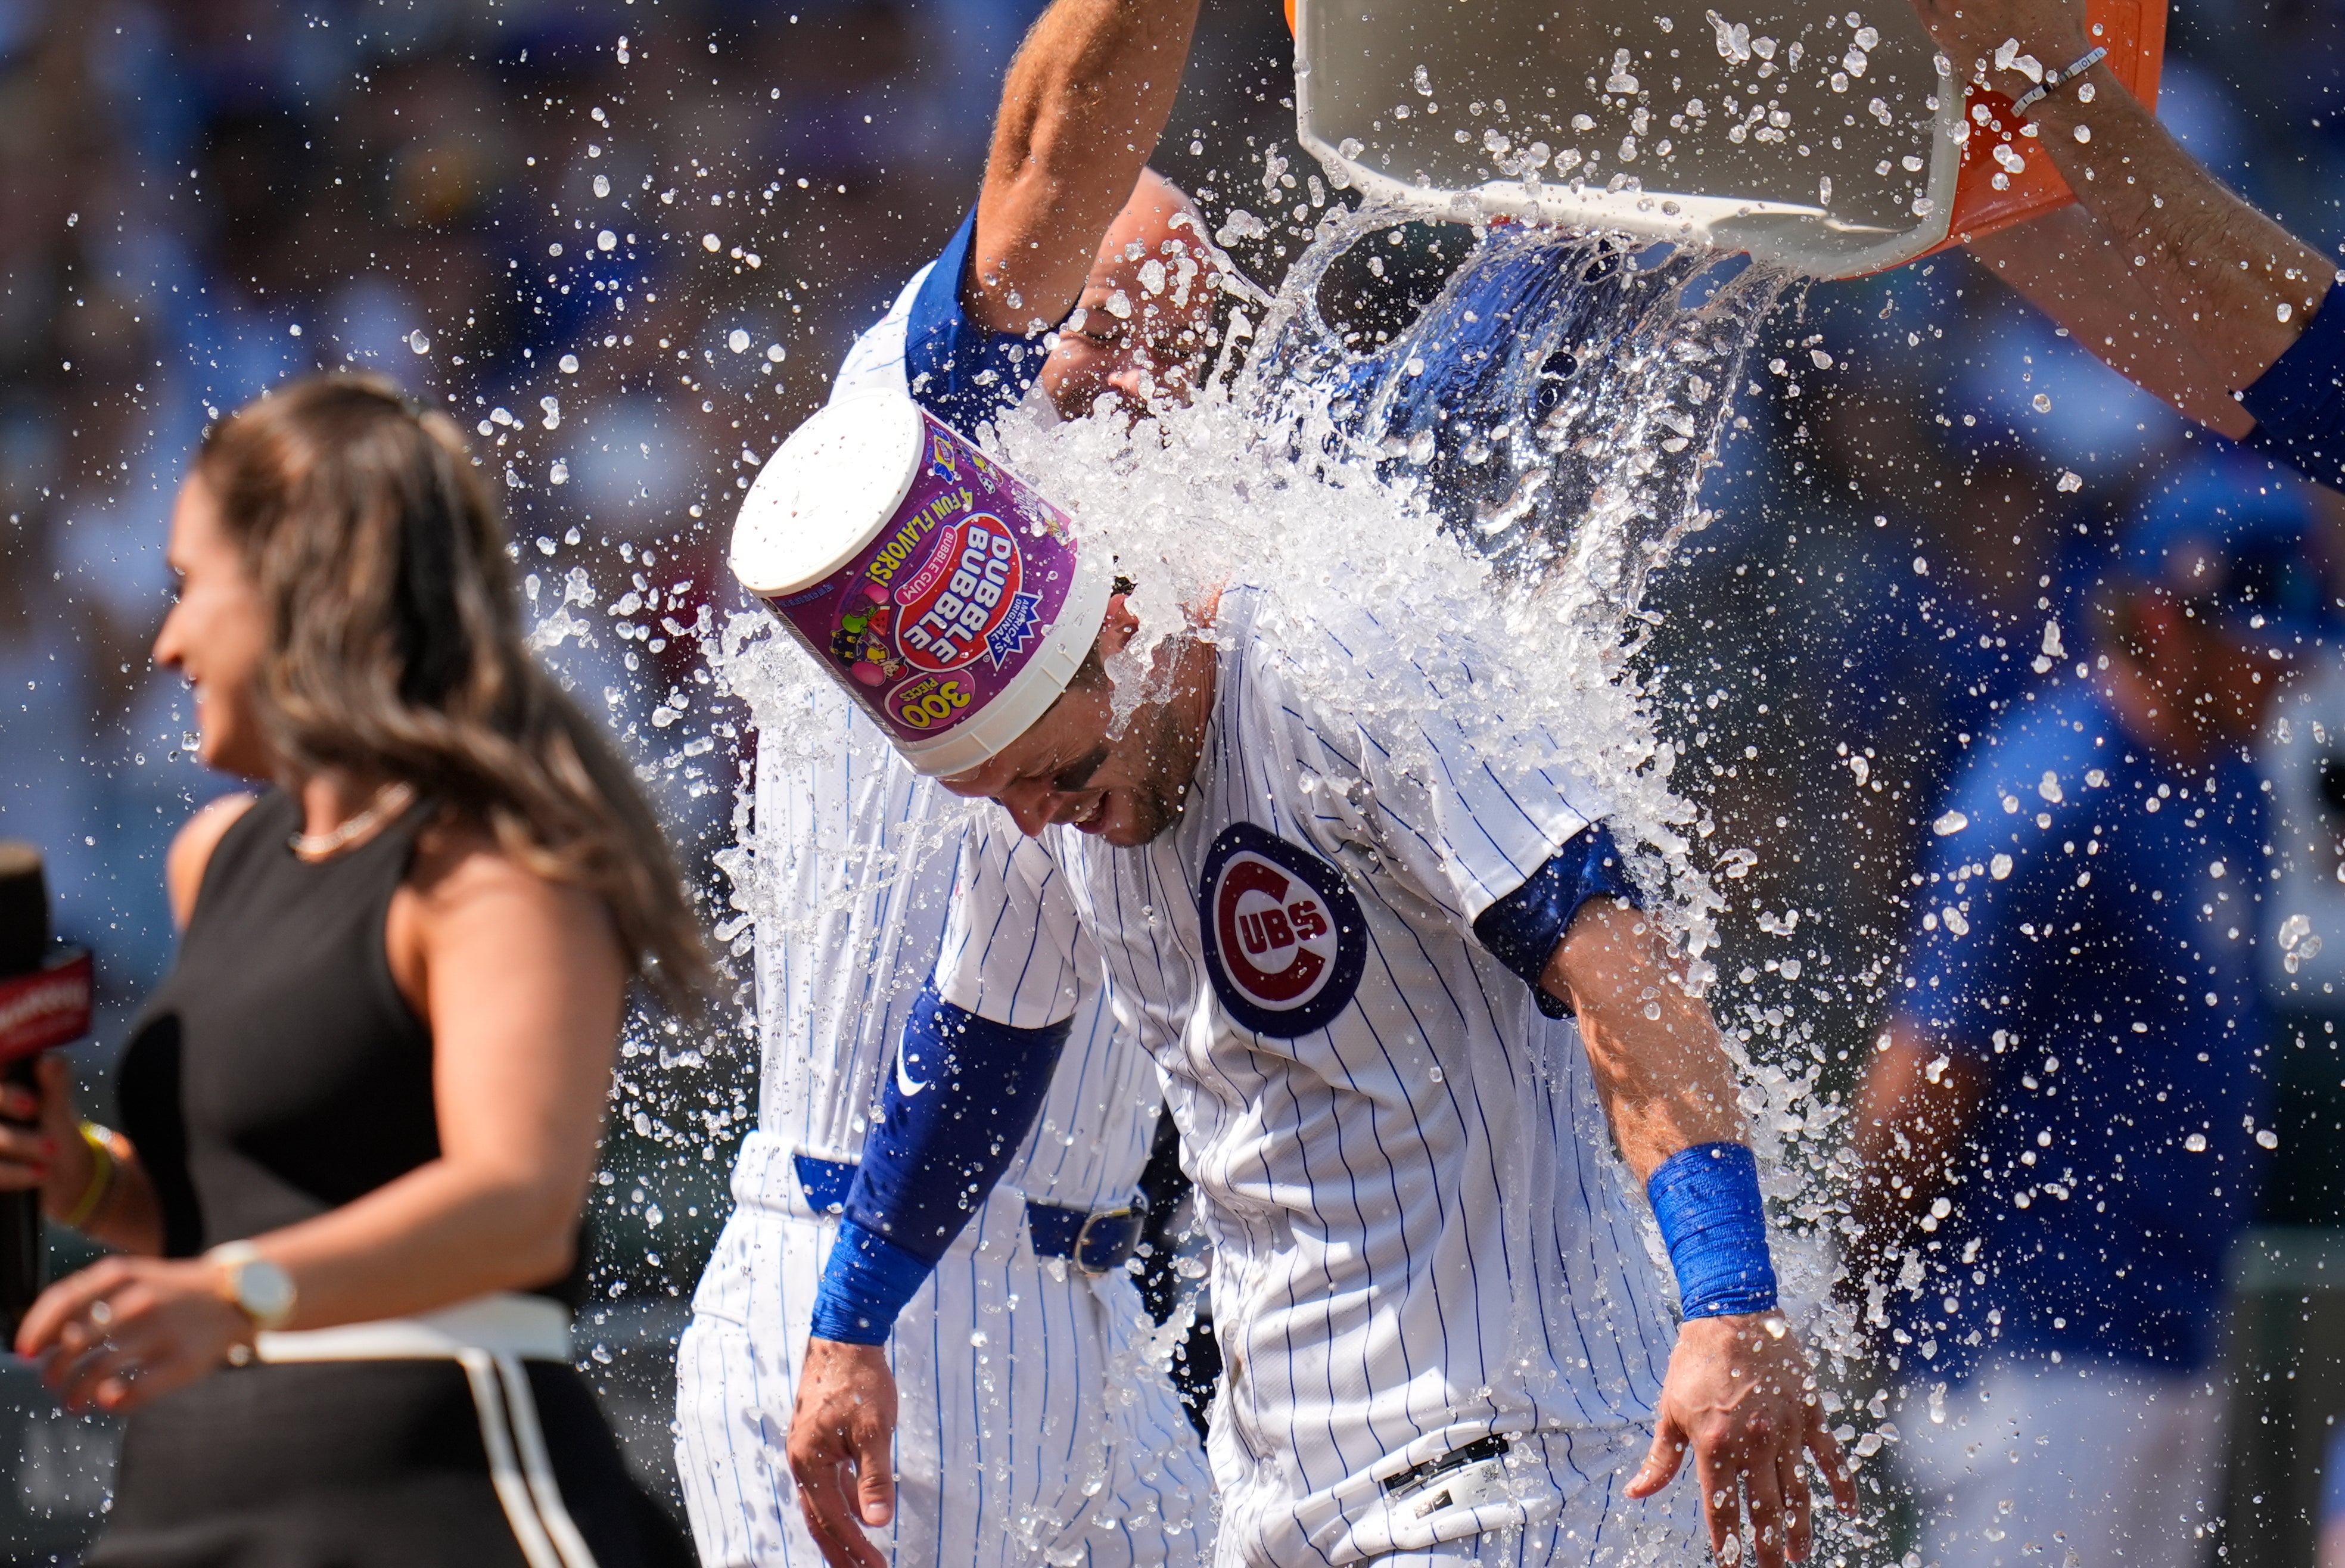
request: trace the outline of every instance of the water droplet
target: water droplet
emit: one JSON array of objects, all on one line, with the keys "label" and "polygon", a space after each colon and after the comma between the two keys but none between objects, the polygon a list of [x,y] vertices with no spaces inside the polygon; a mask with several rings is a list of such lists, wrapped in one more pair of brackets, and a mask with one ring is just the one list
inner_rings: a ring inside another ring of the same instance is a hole
[{"label": "water droplet", "polygon": [[1412,82],[1415,88],[1421,96],[1430,96],[1434,90],[1427,67],[1420,63],[1414,69],[1412,76]]},{"label": "water droplet", "polygon": [[731,330],[726,339],[727,348],[736,354],[746,352],[750,345],[750,336],[746,330],[737,328]]},{"label": "water droplet", "polygon": [[2183,1144],[2186,1150],[2195,1153],[2207,1151],[2208,1141],[2202,1133],[2192,1133],[2186,1138]]},{"label": "water droplet", "polygon": [[784,346],[778,343],[773,343],[768,345],[765,351],[765,357],[769,362],[779,363],[786,359],[787,351]]},{"label": "water droplet", "polygon": [[597,248],[600,251],[608,252],[614,251],[618,241],[615,233],[609,229],[604,229],[598,232],[596,239]]},{"label": "water droplet", "polygon": [[714,232],[703,235],[702,243],[704,249],[713,253],[718,251],[722,247],[722,241]]},{"label": "water droplet", "polygon": [[1940,836],[1946,836],[1962,831],[1969,825],[1969,818],[1959,810],[1949,810],[1933,823],[1933,832]]},{"label": "water droplet", "polygon": [[2039,413],[2049,412],[2053,405],[2048,394],[2039,391],[2032,398],[2032,407]]},{"label": "water droplet", "polygon": [[180,739],[180,746],[183,751],[191,754],[197,754],[200,752],[201,738],[198,731],[189,730],[182,733]]},{"label": "water droplet", "polygon": [[574,353],[564,353],[558,361],[558,369],[564,374],[576,374],[580,367],[580,361]]},{"label": "water droplet", "polygon": [[985,1347],[990,1342],[988,1334],[983,1329],[972,1330],[969,1336],[969,1342],[972,1347],[979,1348]]},{"label": "water droplet", "polygon": [[598,198],[609,197],[611,186],[607,176],[598,173],[593,179],[594,193]]},{"label": "water droplet", "polygon": [[411,351],[419,356],[428,354],[431,345],[431,338],[421,329],[415,329],[408,335],[406,341]]},{"label": "water droplet", "polygon": [[565,460],[557,458],[550,465],[548,475],[550,484],[556,485],[565,484],[569,478],[569,470]]}]

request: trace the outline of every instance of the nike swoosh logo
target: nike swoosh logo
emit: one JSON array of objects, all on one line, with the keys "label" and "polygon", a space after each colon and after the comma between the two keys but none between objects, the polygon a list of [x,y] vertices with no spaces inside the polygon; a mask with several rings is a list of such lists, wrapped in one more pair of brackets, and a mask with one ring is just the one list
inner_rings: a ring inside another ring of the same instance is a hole
[{"label": "nike swoosh logo", "polygon": [[916,1082],[907,1075],[904,1056],[900,1052],[895,1061],[895,1072],[898,1087],[901,1094],[907,1098],[914,1097],[929,1087],[929,1082]]}]

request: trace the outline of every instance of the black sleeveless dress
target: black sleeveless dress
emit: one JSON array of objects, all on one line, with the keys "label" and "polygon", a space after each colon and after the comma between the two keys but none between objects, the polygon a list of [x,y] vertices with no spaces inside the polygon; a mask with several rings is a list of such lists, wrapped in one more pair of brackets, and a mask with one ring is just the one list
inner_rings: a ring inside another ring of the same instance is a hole
[{"label": "black sleeveless dress", "polygon": [[[229,828],[212,855],[175,966],[138,1017],[118,1072],[120,1118],[161,1198],[167,1256],[184,1257],[313,1217],[355,1199],[438,1156],[431,1034],[394,984],[384,943],[388,908],[410,865],[420,810],[356,848],[316,865],[297,858],[287,841],[300,824],[297,801],[272,790]],[[495,1488],[471,1383],[456,1362],[422,1360],[267,1364],[223,1369],[128,1418],[108,1530],[85,1561],[93,1568],[526,1568],[527,1561]],[[525,1371],[561,1501],[600,1568],[691,1563],[675,1526],[634,1483],[583,1378],[570,1366],[530,1361]],[[574,1307],[584,1264],[540,1290]]]}]

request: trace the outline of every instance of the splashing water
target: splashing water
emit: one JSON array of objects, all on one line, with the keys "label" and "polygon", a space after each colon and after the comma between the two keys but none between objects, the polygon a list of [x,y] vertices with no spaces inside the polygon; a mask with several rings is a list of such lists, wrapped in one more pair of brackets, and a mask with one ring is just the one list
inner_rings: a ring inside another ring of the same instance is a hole
[{"label": "splashing water", "polygon": [[[1668,784],[1677,757],[1658,733],[1633,668],[1645,580],[1680,539],[1710,521],[1697,501],[1748,349],[1790,276],[1695,248],[1638,248],[1619,236],[1494,224],[1415,322],[1365,356],[1321,308],[1321,288],[1336,259],[1403,220],[1370,210],[1332,226],[1292,269],[1241,365],[1233,330],[1203,394],[1140,422],[1105,417],[1059,422],[1038,397],[1003,418],[993,444],[1139,582],[1129,601],[1143,629],[1111,666],[1124,713],[1148,698],[1155,652],[1230,582],[1272,585],[1274,617],[1347,601],[1406,631],[1418,664],[1436,670],[1503,649],[1510,667],[1477,674],[1507,697],[1467,719],[1468,733],[1493,754],[1522,756],[1525,734],[1544,737],[1530,763],[1593,781],[1667,931],[1691,956],[1693,983],[1707,988],[1718,899],[1692,851],[1712,824]],[[768,614],[736,615],[711,660],[723,683],[750,704],[765,743],[820,754],[841,744],[783,721],[814,674]],[[1334,708],[1382,717],[1396,733],[1424,694],[1371,668],[1331,662],[1305,674]],[[808,930],[824,912],[782,908],[752,855],[739,847],[724,856],[739,913],[719,934],[746,946],[748,926]]]},{"label": "splashing water", "polygon": [[1325,275],[1352,242],[1394,232],[1395,214],[1364,210],[1304,258],[1264,332],[1273,349],[1252,368],[1253,394],[1268,402],[1283,385],[1332,389],[1325,413],[1384,460],[1384,475],[1404,492],[1417,493],[1518,587],[1565,595],[1567,620],[1623,619],[1636,612],[1647,576],[1683,535],[1708,523],[1697,491],[1730,409],[1731,392],[1758,328],[1792,278],[1782,269],[1691,247],[1637,247],[1620,236],[1506,224],[1494,227],[1418,319],[1370,360],[1355,359],[1320,304]]},{"label": "splashing water", "polygon": [[[1590,781],[1664,931],[1689,955],[1690,981],[1708,990],[1720,901],[1706,865],[1738,877],[1755,855],[1703,846],[1715,824],[1669,784],[1678,757],[1660,734],[1633,659],[1654,619],[1640,607],[1647,579],[1685,536],[1711,521],[1699,499],[1750,349],[1792,278],[1736,257],[1524,225],[1492,225],[1416,319],[1376,344],[1325,309],[1322,287],[1349,247],[1379,244],[1403,220],[1366,211],[1333,225],[1295,265],[1239,362],[1240,327],[1201,396],[1138,421],[1107,416],[1061,423],[1036,398],[1003,419],[990,444],[1072,516],[1087,545],[1113,552],[1142,632],[1109,667],[1125,712],[1147,698],[1156,650],[1233,581],[1271,587],[1258,624],[1270,631],[1343,604],[1373,612],[1418,666],[1436,672],[1473,657],[1484,711],[1461,716],[1472,745]],[[1792,1225],[1775,1248],[1786,1308],[1836,1370],[1853,1343],[1852,1310],[1828,1301],[1835,1264],[1821,1232],[1838,1212],[1831,1136],[1842,1109],[1820,1103],[1819,1069],[1796,1049],[1802,1027],[1772,1010],[1722,1021],[1771,1199]],[[782,722],[815,673],[762,611],[735,617],[714,660],[724,683],[751,704],[766,744],[820,751],[842,744]],[[1332,709],[1371,716],[1386,735],[1407,734],[1424,683],[1329,657],[1303,673]],[[782,907],[775,880],[745,847],[722,856],[741,916],[719,931],[746,950],[752,924],[771,931],[817,919],[822,912]],[[958,831],[959,814],[936,825],[939,845]],[[1754,1061],[1754,1037],[1785,1048]],[[929,845],[897,852],[906,872]],[[1646,1242],[1667,1279],[1657,1231]]]}]

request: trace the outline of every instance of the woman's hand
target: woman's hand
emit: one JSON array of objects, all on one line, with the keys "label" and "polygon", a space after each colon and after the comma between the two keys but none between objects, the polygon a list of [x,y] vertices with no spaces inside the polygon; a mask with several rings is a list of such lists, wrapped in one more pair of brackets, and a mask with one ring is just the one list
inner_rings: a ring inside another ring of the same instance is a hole
[{"label": "woman's hand", "polygon": [[251,1320],[220,1293],[220,1270],[208,1260],[112,1257],[101,1260],[50,1288],[35,1303],[18,1330],[17,1353],[41,1361],[43,1376],[68,1411],[98,1410],[118,1414],[194,1382],[225,1363],[237,1345],[250,1346],[255,1331]]},{"label": "woman's hand", "polygon": [[95,1158],[79,1133],[69,1065],[60,1057],[49,1053],[35,1059],[35,1086],[0,1081],[0,1191],[41,1190],[44,1211],[59,1220],[71,1212],[87,1190],[94,1173]]}]

